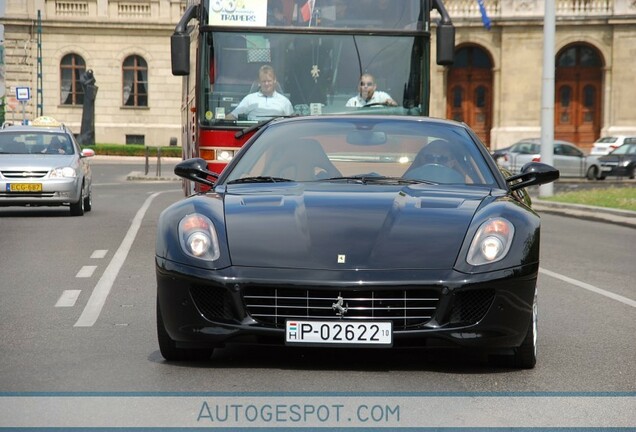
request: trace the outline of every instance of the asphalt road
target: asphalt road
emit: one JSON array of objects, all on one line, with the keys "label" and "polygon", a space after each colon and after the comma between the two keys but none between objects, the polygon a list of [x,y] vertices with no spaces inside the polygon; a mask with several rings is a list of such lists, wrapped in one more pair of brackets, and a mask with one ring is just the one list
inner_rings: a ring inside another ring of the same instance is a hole
[{"label": "asphalt road", "polygon": [[[106,160],[94,162],[93,210],[82,217],[68,217],[68,209],[22,208],[0,208],[0,427],[16,426],[42,397],[55,399],[46,406],[55,408],[56,396],[81,396],[77,403],[98,403],[89,396],[140,395],[139,406],[156,416],[166,415],[165,395],[182,396],[171,408],[179,426],[180,405],[193,391],[200,404],[183,408],[198,420],[193,426],[212,426],[201,422],[200,399],[206,397],[238,398],[251,395],[261,399],[346,395],[418,406],[426,402],[442,404],[439,410],[404,412],[401,426],[437,425],[431,419],[441,416],[439,426],[485,425],[541,426],[551,414],[561,421],[551,426],[584,426],[588,425],[636,427],[636,344],[636,270],[633,260],[636,229],[543,213],[542,260],[539,281],[539,359],[536,369],[523,371],[491,367],[481,357],[461,352],[396,351],[255,347],[230,347],[216,351],[210,362],[175,364],[164,362],[158,350],[155,332],[155,288],[153,260],[156,222],[161,210],[182,197],[178,181],[127,181],[129,172],[143,170],[143,162],[117,163]],[[493,412],[493,416],[467,418],[447,404],[454,396],[456,405],[484,403],[481,411],[475,406],[465,406],[466,412]],[[70,426],[83,410],[62,404],[59,424]],[[519,404],[505,409],[509,419],[494,402],[500,397],[510,402],[520,397]],[[27,425],[51,426],[35,414]],[[124,410],[115,397],[107,399],[117,409]],[[543,399],[553,412],[541,414]],[[400,394],[416,398],[413,402],[402,400]],[[101,425],[112,426],[107,417]],[[523,415],[529,408],[535,415]]]}]

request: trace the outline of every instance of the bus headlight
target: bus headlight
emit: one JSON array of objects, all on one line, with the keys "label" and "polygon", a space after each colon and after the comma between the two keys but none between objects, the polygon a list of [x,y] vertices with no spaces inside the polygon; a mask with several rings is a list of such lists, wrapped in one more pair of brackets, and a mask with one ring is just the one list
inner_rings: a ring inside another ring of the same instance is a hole
[{"label": "bus headlight", "polygon": [[235,154],[235,150],[217,150],[217,160],[224,162],[228,162],[232,160]]}]

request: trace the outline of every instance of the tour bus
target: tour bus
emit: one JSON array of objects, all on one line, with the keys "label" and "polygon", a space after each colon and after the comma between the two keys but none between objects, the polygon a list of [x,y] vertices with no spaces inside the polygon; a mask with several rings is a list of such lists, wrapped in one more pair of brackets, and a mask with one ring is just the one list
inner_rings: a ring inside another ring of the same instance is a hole
[{"label": "tour bus", "polygon": [[[182,142],[184,158],[200,157],[206,160],[210,170],[220,173],[245,142],[267,118],[251,118],[245,115],[229,116],[245,96],[259,90],[259,69],[264,65],[270,65],[276,73],[276,91],[289,99],[293,108],[292,115],[365,114],[387,114],[425,116],[429,114],[430,74],[432,11],[436,23],[436,60],[439,65],[452,65],[455,30],[442,0],[198,0],[189,3],[171,38],[172,74],[183,77],[182,108]],[[375,79],[376,91],[386,92],[398,105],[392,106],[369,104],[348,108],[347,102],[359,92],[360,76],[369,72]],[[186,195],[194,191],[193,184],[185,184]]]}]

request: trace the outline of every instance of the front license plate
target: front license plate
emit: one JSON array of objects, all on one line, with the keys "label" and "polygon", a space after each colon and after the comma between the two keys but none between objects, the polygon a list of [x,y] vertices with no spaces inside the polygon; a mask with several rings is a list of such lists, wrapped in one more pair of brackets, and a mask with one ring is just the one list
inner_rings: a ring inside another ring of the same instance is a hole
[{"label": "front license plate", "polygon": [[311,345],[323,345],[327,344],[336,345],[357,345],[392,346],[392,322],[366,322],[344,321],[308,321],[288,320],[286,323],[286,344]]},{"label": "front license plate", "polygon": [[12,183],[7,185],[7,191],[12,192],[42,192],[42,183]]}]

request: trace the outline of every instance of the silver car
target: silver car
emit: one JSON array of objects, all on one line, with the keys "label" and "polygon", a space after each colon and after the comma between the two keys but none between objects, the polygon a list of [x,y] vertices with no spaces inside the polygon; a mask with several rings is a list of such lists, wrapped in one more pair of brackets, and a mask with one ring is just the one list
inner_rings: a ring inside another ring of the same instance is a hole
[{"label": "silver car", "polygon": [[[566,141],[555,140],[554,143],[552,166],[558,169],[561,177],[585,177],[591,180],[598,178],[600,174],[600,164],[597,157],[593,156],[588,156],[574,144]],[[515,174],[520,172],[522,167],[527,163],[532,161],[537,162],[541,162],[541,140],[537,138],[522,140],[512,145],[504,155],[498,158],[499,165]]]},{"label": "silver car", "polygon": [[20,126],[5,126],[0,131],[0,206],[55,206],[68,205],[72,216],[79,216],[92,209],[91,167],[88,159],[96,154],[90,149],[81,149],[70,130],[61,124],[49,118],[43,121],[34,120],[32,125]]}]

